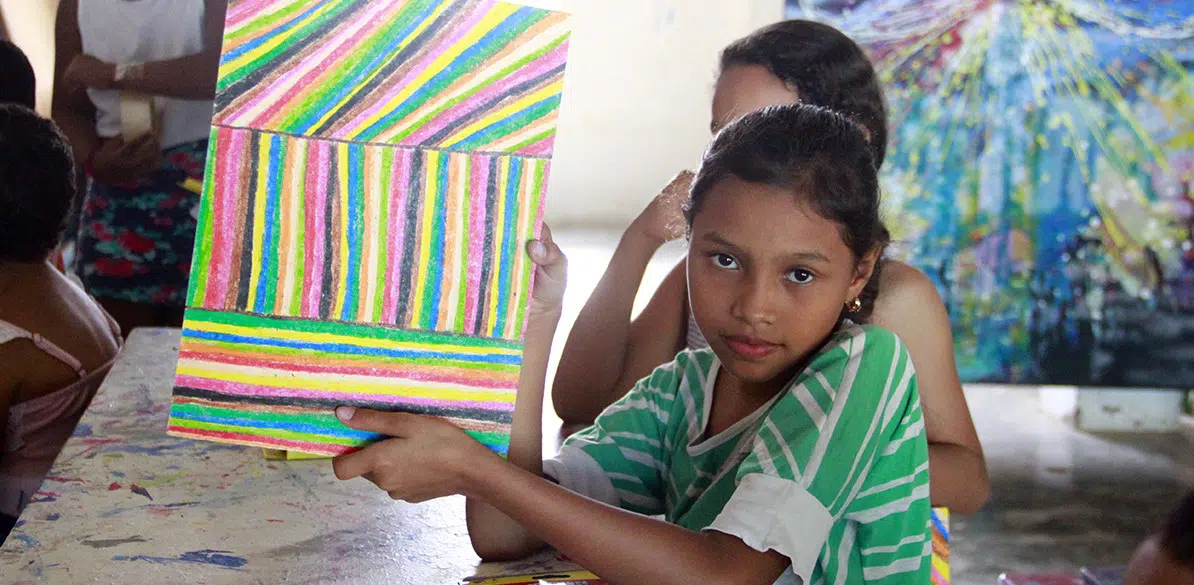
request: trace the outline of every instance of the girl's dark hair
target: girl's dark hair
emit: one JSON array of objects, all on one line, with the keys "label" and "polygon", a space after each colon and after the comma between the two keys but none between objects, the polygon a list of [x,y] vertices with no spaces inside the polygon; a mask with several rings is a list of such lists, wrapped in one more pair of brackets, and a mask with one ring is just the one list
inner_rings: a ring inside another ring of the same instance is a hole
[{"label": "girl's dark hair", "polygon": [[1174,561],[1188,568],[1194,569],[1194,491],[1190,491],[1182,499],[1172,513],[1161,534],[1160,544],[1163,551]]},{"label": "girl's dark hair", "polygon": [[20,48],[11,42],[0,38],[0,81],[0,103],[13,103],[32,108],[36,107],[35,100],[36,89],[35,74],[30,62]]},{"label": "girl's dark hair", "polygon": [[25,107],[13,104],[0,104],[0,261],[25,262],[43,261],[58,244],[75,192],[72,156],[66,141],[54,123]]},{"label": "girl's dark hair", "polygon": [[842,113],[866,128],[876,169],[883,164],[887,143],[886,109],[882,89],[871,63],[860,47],[844,34],[831,26],[806,20],[786,20],[764,27],[726,47],[721,54],[720,69],[724,71],[734,66],[755,65],[763,67],[797,91],[801,102],[831,109]]},{"label": "girl's dark hair", "polygon": [[[692,185],[685,211],[689,226],[700,212],[709,193],[717,183],[730,176],[746,181],[792,190],[798,200],[809,205],[821,216],[837,223],[843,240],[858,260],[871,251],[878,251],[880,258],[890,236],[880,218],[877,174],[866,138],[857,124],[840,114],[818,106],[798,104],[771,107],[743,116],[718,133],[706,152]],[[861,322],[869,318],[877,298],[881,261],[877,261],[872,275],[860,296],[862,307],[860,312],[841,315]]]}]

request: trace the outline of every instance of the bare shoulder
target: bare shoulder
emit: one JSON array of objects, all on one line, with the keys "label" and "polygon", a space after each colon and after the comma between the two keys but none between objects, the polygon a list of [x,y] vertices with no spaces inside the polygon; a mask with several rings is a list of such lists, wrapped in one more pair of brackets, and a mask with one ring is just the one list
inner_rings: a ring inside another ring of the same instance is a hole
[{"label": "bare shoulder", "polygon": [[876,324],[891,327],[896,323],[907,322],[934,316],[943,316],[945,312],[944,304],[935,285],[928,276],[916,268],[898,261],[888,261],[883,265],[878,296],[872,321]]}]

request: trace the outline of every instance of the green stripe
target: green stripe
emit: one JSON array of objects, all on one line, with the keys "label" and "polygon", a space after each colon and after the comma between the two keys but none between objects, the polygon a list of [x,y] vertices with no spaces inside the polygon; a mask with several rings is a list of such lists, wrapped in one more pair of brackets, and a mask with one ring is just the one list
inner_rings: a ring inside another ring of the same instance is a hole
[{"label": "green stripe", "polygon": [[[546,162],[542,160],[527,161],[534,166],[534,177],[529,199],[526,204],[529,205],[528,222],[523,228],[524,239],[534,238],[534,233],[545,175]],[[523,267],[523,272],[521,282],[521,290],[517,293],[524,302],[519,302],[515,320],[516,326],[516,336],[521,339],[525,324],[526,305],[532,300],[527,296],[531,286],[533,262],[527,262]],[[521,250],[517,253],[526,253]]]},{"label": "green stripe", "polygon": [[491,86],[493,82],[504,79],[522,67],[558,47],[568,39],[568,35],[563,35],[540,50],[535,52],[499,71],[478,84],[471,90],[460,94],[416,121],[411,126],[394,137],[393,142],[398,143],[417,131],[428,122],[446,110],[471,97],[478,92]]},{"label": "green stripe", "polygon": [[556,134],[556,129],[552,128],[530,137],[522,142],[516,144],[509,149],[510,152],[517,152],[530,145],[538,142]]},{"label": "green stripe", "polygon": [[285,357],[301,356],[316,360],[321,358],[362,360],[378,364],[409,366],[431,366],[448,367],[496,373],[517,374],[520,368],[514,364],[492,364],[463,360],[434,360],[373,356],[347,355],[343,353],[304,349],[303,350],[255,345],[257,344],[205,340],[188,340],[195,343],[231,351],[250,351]]},{"label": "green stripe", "polygon": [[488,432],[465,430],[467,434],[480,442],[487,445],[507,445],[509,442],[509,433]]},{"label": "green stripe", "polygon": [[378,256],[379,260],[376,270],[376,286],[375,295],[376,301],[372,316],[373,323],[381,323],[384,304],[385,292],[387,287],[386,276],[390,260],[387,245],[389,241],[390,190],[386,187],[391,185],[394,158],[397,154],[397,149],[382,149],[382,164],[380,185],[376,186],[381,194],[380,208],[378,220],[379,224],[379,230],[377,239],[373,244],[378,247]]},{"label": "green stripe", "polygon": [[460,260],[460,266],[459,281],[461,285],[458,295],[455,321],[452,326],[452,330],[457,332],[465,330],[464,321],[466,307],[469,259],[470,209],[469,205],[472,195],[471,189],[472,185],[470,178],[472,174],[472,157],[465,156],[464,161],[465,169],[463,174],[465,178],[463,187],[465,191],[462,204],[462,209],[458,210],[461,220],[461,230],[457,237],[460,248],[459,254]]},{"label": "green stripe", "polygon": [[374,325],[321,321],[286,319],[264,316],[211,311],[203,309],[189,309],[185,317],[191,322],[205,322],[256,328],[270,328],[293,332],[332,334],[368,339],[386,340],[402,343],[422,343],[453,347],[485,348],[522,351],[522,344],[516,341],[497,339],[472,337],[443,333],[384,328]]},{"label": "green stripe", "polygon": [[255,436],[269,437],[287,440],[302,441],[326,444],[350,446],[356,446],[364,443],[352,439],[307,433],[299,433],[278,429],[267,429],[227,424],[221,424],[201,422],[182,419],[178,419],[171,417],[169,424],[183,428],[201,430],[237,433]]},{"label": "green stripe", "polygon": [[270,255],[267,269],[266,299],[265,312],[272,314],[277,312],[277,292],[279,276],[279,264],[281,252],[284,248],[285,243],[281,241],[282,233],[281,225],[282,221],[282,201],[287,174],[289,170],[286,166],[287,146],[288,141],[279,136],[274,136],[278,150],[277,160],[280,168],[272,170],[271,182],[274,183],[274,211],[272,219],[273,229],[274,249]]},{"label": "green stripe", "polygon": [[[305,216],[306,206],[302,194],[306,192],[306,172],[300,172],[297,192],[291,195],[297,198],[295,205],[297,209],[295,243],[296,247],[295,276],[295,283],[291,294],[289,315],[301,315],[302,292],[304,286],[305,272],[305,255],[306,247]],[[301,169],[307,169],[307,165],[310,141],[296,141],[296,145],[299,145],[299,159],[297,163]]]},{"label": "green stripe", "polygon": [[245,410],[234,408],[219,407],[196,404],[180,404],[176,403],[171,406],[171,415],[182,414],[249,419],[254,421],[284,423],[300,423],[332,430],[344,430],[344,425],[331,413],[323,414],[313,411],[298,413],[280,413]]},{"label": "green stripe", "polygon": [[215,199],[214,163],[217,146],[217,130],[212,128],[209,134],[209,140],[204,178],[203,191],[200,200],[200,213],[198,221],[196,245],[193,252],[190,283],[187,295],[189,307],[199,307],[204,303],[209,269],[211,265],[211,249],[213,236],[212,227],[213,203]]},{"label": "green stripe", "polygon": [[287,6],[274,12],[266,13],[259,13],[243,26],[238,34],[228,37],[231,40],[237,40],[247,36],[250,36],[263,29],[272,29],[277,28],[277,24],[284,19],[301,12],[307,5],[301,2],[293,2]]},{"label": "green stripe", "polygon": [[461,150],[471,150],[480,148],[491,143],[504,136],[556,111],[561,101],[560,94],[555,94],[532,105],[517,114],[503,119],[499,122],[492,124],[451,146]]}]

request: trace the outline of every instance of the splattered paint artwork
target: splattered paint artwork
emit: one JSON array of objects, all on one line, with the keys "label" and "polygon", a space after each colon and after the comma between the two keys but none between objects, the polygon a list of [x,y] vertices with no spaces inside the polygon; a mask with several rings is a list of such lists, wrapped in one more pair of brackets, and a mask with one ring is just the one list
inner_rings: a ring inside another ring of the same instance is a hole
[{"label": "splattered paint artwork", "polygon": [[500,454],[507,448],[532,268],[522,246],[539,232],[570,32],[565,14],[491,0],[235,0],[229,5],[195,254],[169,427],[173,435],[328,455],[348,452],[378,437],[341,426],[332,413],[336,405],[348,405],[444,416]]},{"label": "splattered paint artwork", "polygon": [[1194,44],[1194,3],[1178,0],[1067,0],[1059,3],[1022,0],[790,0],[789,16],[822,20],[844,31],[867,49],[885,86],[892,130],[887,159],[882,170],[888,218],[898,244],[897,256],[923,270],[935,281],[950,311],[960,372],[965,380],[1015,383],[1194,388]]}]

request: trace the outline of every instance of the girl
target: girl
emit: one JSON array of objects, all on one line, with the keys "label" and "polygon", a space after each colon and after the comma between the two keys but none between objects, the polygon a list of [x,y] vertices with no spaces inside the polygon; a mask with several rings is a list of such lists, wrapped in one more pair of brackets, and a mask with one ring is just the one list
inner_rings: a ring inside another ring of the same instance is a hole
[{"label": "girl", "polygon": [[[607,405],[624,395],[636,381],[683,349],[705,347],[705,341],[689,310],[683,263],[675,267],[637,318],[630,319],[635,296],[650,258],[663,243],[682,234],[679,207],[686,196],[690,174],[682,173],[632,224],[622,238],[604,276],[574,324],[563,351],[551,392],[556,412],[566,423],[589,423]],[[864,127],[877,165],[883,162],[887,140],[883,95],[871,65],[859,47],[834,28],[814,22],[793,20],[770,25],[724,49],[712,105],[712,131],[716,131],[738,116],[771,105],[801,102],[825,107],[844,113]],[[883,293],[868,321],[894,331],[906,343],[919,376],[930,449],[934,504],[965,514],[976,512],[988,498],[989,485],[982,451],[958,377],[948,316],[934,284],[920,271],[900,262],[884,261],[878,281]]]},{"label": "girl", "polygon": [[696,176],[686,213],[691,241],[687,265],[692,310],[710,347],[685,351],[645,379],[597,418],[595,425],[569,438],[555,458],[542,463],[539,453],[545,363],[561,305],[564,260],[551,241],[530,246],[538,269],[508,464],[448,424],[418,416],[339,408],[336,413],[348,426],[398,437],[335,460],[335,472],[342,480],[363,475],[396,498],[414,501],[455,493],[468,496],[468,527],[475,551],[484,559],[514,558],[550,544],[614,584],[711,583],[928,583],[930,553],[927,449],[912,366],[899,340],[885,328],[856,326],[850,318],[868,313],[875,288],[870,278],[887,240],[879,216],[875,167],[862,131],[844,117],[814,106],[788,104],[749,114],[718,133]]},{"label": "girl", "polygon": [[0,448],[0,542],[5,537],[28,500],[34,494],[109,369],[121,344],[118,328],[99,307],[46,260],[58,242],[74,193],[72,163],[68,145],[53,123],[18,105],[0,105]]},{"label": "girl", "polygon": [[[192,214],[199,196],[183,186],[188,178],[201,179],[204,169],[226,5],[226,0],[63,0],[59,5],[56,34],[56,64],[53,115],[71,141],[75,156],[91,179],[78,221],[77,271],[87,290],[99,299],[126,331],[141,326],[180,326],[197,224]],[[121,91],[153,95],[160,114],[160,128],[127,141],[122,136]]]}]

